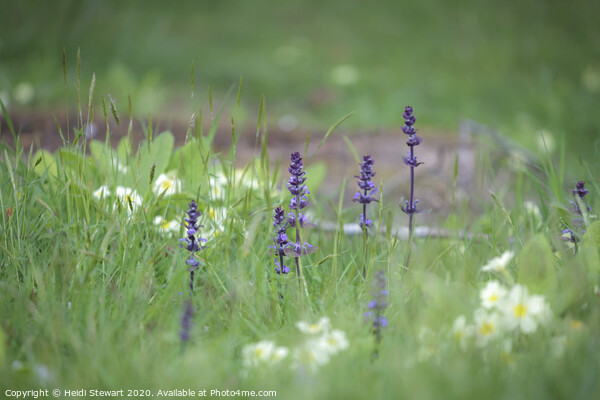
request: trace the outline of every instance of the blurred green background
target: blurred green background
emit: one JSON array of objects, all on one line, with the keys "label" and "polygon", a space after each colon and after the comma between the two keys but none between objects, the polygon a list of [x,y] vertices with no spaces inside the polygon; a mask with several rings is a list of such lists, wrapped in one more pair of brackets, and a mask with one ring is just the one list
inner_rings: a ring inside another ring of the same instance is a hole
[{"label": "blurred green background", "polygon": [[[486,124],[530,147],[535,146],[540,129],[556,138],[564,134],[569,147],[584,153],[600,146],[600,23],[600,2],[580,0],[568,2],[552,0],[460,1],[433,0],[407,1],[238,0],[224,1],[102,1],[98,0],[14,1],[0,0],[0,95],[12,110],[64,108],[65,96],[62,73],[62,49],[66,48],[69,82],[76,81],[76,49],[82,49],[82,96],[85,100],[93,71],[96,75],[96,96],[112,94],[122,114],[127,114],[127,95],[131,94],[135,113],[189,119],[189,115],[204,101],[209,85],[215,99],[222,99],[226,90],[243,78],[243,102],[242,123],[255,124],[260,95],[265,95],[270,124],[279,124],[282,128],[323,129],[350,111],[358,111],[344,126],[358,132],[397,128],[402,124],[401,111],[405,104],[414,105],[420,125],[443,132],[456,132],[460,118],[470,118]],[[192,100],[190,72],[193,63],[195,96]]]}]

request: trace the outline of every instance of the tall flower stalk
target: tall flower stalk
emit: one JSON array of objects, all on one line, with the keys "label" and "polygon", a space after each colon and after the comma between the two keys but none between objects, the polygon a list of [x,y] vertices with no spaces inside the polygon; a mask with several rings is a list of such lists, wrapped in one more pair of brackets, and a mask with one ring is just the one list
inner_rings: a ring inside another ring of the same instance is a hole
[{"label": "tall flower stalk", "polygon": [[[383,314],[388,305],[387,301],[388,293],[386,282],[385,270],[379,270],[375,272],[372,288],[372,300],[369,302],[367,307],[369,311],[364,314],[365,320],[372,322],[371,323],[371,332],[374,334],[377,346],[381,342],[382,336],[382,329],[388,325],[387,319]],[[378,354],[377,347],[373,353],[376,358]]]},{"label": "tall flower stalk", "polygon": [[187,243],[186,250],[190,253],[186,261],[190,275],[189,287],[191,293],[193,293],[194,285],[194,274],[199,266],[199,262],[195,257],[195,253],[199,251],[203,248],[199,243],[207,240],[202,238],[196,239],[196,233],[199,233],[199,228],[203,226],[198,225],[198,219],[201,214],[197,209],[197,205],[194,200],[192,200],[186,213],[187,213],[188,217],[184,219],[186,228],[186,238],[180,239],[180,241]]},{"label": "tall flower stalk", "polygon": [[406,266],[408,269],[413,239],[414,217],[417,212],[417,205],[418,201],[415,197],[414,192],[415,183],[414,174],[414,169],[422,163],[418,162],[414,147],[417,146],[422,142],[422,139],[416,135],[417,130],[413,127],[416,122],[416,118],[413,113],[413,108],[410,106],[406,106],[403,115],[406,124],[402,127],[402,131],[409,137],[406,143],[409,147],[408,156],[403,157],[404,163],[410,167],[410,175],[411,179],[410,186],[410,197],[402,208],[402,211],[406,213],[409,217],[409,233],[408,248],[406,260]]},{"label": "tall flower stalk", "polygon": [[306,197],[309,192],[307,186],[303,184],[307,181],[303,169],[303,162],[299,152],[293,152],[290,157],[291,162],[288,170],[291,175],[286,186],[292,195],[289,206],[291,211],[288,215],[288,224],[295,229],[295,241],[289,245],[290,253],[295,259],[299,287],[304,280],[299,259],[303,255],[312,252],[312,246],[306,242],[302,243],[301,239],[300,228],[308,224],[308,218],[300,211],[308,206],[309,203]]},{"label": "tall flower stalk", "polygon": [[371,180],[375,175],[372,168],[374,162],[371,155],[365,155],[361,164],[360,162],[360,176],[354,176],[359,179],[358,184],[359,188],[363,191],[358,191],[354,196],[353,201],[362,204],[363,210],[362,214],[360,216],[360,225],[363,231],[364,259],[363,271],[362,273],[363,279],[366,279],[367,251],[367,228],[372,225],[372,220],[367,217],[367,211],[366,213],[367,204],[369,204],[373,201],[378,201],[373,197],[377,191],[372,180]]},{"label": "tall flower stalk", "polygon": [[182,350],[187,342],[189,341],[190,337],[190,332],[192,327],[192,323],[193,317],[194,312],[192,304],[190,300],[186,300],[185,305],[184,312],[181,320],[180,329],[180,337],[182,345]]},{"label": "tall flower stalk", "polygon": [[276,229],[277,234],[273,239],[275,243],[275,269],[276,273],[284,275],[290,273],[290,268],[284,264],[283,258],[285,255],[285,249],[289,243],[286,230],[288,224],[285,218],[285,211],[279,206],[274,209],[275,212],[273,224]]}]

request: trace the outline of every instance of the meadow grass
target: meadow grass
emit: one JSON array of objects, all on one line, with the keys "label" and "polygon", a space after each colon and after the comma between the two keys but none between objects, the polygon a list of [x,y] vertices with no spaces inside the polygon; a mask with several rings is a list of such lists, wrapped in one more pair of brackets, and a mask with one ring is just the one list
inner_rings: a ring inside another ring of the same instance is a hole
[{"label": "meadow grass", "polygon": [[[387,229],[402,218],[398,200],[381,197],[377,207],[370,206],[374,229],[368,238],[369,256],[364,280],[363,236],[345,233],[342,225],[361,210],[342,194],[352,178],[340,183],[338,201],[323,202],[306,174],[316,228],[303,230],[303,237],[319,249],[301,258],[307,289],[297,286],[294,270],[287,276],[276,275],[269,247],[273,245],[272,208],[289,202],[286,168],[270,160],[264,105],[258,115],[256,155],[246,166],[236,165],[235,110],[232,119],[234,145],[227,154],[216,154],[212,145],[216,119],[205,133],[199,120],[190,127],[185,145],[175,149],[171,132],[154,132],[150,120],[144,141],[135,146],[126,134],[114,150],[110,145],[110,130],[104,143],[86,140],[83,114],[78,124],[63,131],[70,138],[55,154],[1,143],[0,186],[1,225],[0,302],[0,388],[5,389],[126,389],[159,390],[184,389],[275,390],[284,399],[328,398],[593,398],[598,392],[600,365],[600,254],[600,226],[590,211],[581,229],[572,224],[568,203],[576,179],[586,180],[590,210],[600,209],[598,178],[591,172],[576,176],[569,154],[555,167],[550,156],[536,169],[524,166],[512,172],[511,179],[483,202],[482,212],[476,215],[457,199],[450,216],[439,224],[453,233],[448,237],[415,238],[408,269],[404,264],[408,245]],[[456,329],[457,318],[464,315],[468,324],[475,323],[481,291],[492,279],[509,289],[519,283],[544,298],[552,313],[531,332],[509,329],[481,345],[482,330],[488,326]],[[314,323],[326,315],[333,329],[344,331],[350,346],[318,366],[306,359],[294,363],[294,352],[303,348],[311,336],[296,328],[299,321]],[[169,225],[155,225],[155,217],[182,223],[190,200],[197,201],[202,227],[198,236],[207,238],[206,248],[196,253],[199,262],[193,294],[188,291],[187,251],[180,247],[183,225],[169,233]],[[380,343],[363,317],[371,297],[373,275],[384,269],[389,293]],[[259,362],[256,368],[245,362],[245,346],[267,339],[290,350],[290,355],[277,362]],[[481,271],[488,261],[511,249],[516,257],[499,273]],[[194,310],[189,342],[180,341],[181,322],[188,299]],[[567,225],[579,233],[578,252],[558,237]],[[102,113],[106,122],[118,116],[104,97]],[[494,174],[489,157],[480,163],[482,175]],[[333,231],[320,230],[318,224],[333,219],[339,228]],[[171,183],[156,190],[155,184],[164,173]]]},{"label": "meadow grass", "polygon": [[[264,94],[268,99],[272,130],[280,117],[291,116],[316,132],[351,110],[359,111],[346,126],[360,132],[397,126],[398,105],[408,98],[416,109],[429,110],[420,119],[421,126],[453,131],[463,117],[480,121],[534,149],[543,130],[549,138],[576,134],[591,141],[583,150],[589,158],[600,147],[596,111],[600,106],[600,67],[597,60],[599,27],[594,16],[600,12],[597,2],[575,0],[566,7],[562,1],[509,0],[498,4],[473,0],[454,2],[431,0],[412,2],[380,1],[373,4],[343,0],[334,1],[292,0],[275,5],[267,0],[218,2],[181,1],[172,6],[156,0],[146,1],[144,7],[112,0],[102,2],[62,0],[49,3],[9,2],[0,27],[0,96],[10,99],[15,111],[30,106],[60,108],[63,97],[63,83],[55,79],[61,72],[60,48],[66,48],[68,62],[74,63],[78,47],[84,53],[84,82],[89,82],[94,71],[99,77],[98,90],[114,95],[123,114],[127,108],[127,95],[131,95],[137,114],[181,118],[189,116],[190,92],[187,77],[193,63],[196,88],[204,92],[209,84],[220,99],[240,76],[244,77],[247,97],[237,118],[239,122],[252,121],[258,109],[254,100]],[[31,97],[25,95],[31,85],[35,90]],[[73,80],[76,71],[70,70],[67,75]],[[566,145],[575,149],[577,145],[569,140]]]}]

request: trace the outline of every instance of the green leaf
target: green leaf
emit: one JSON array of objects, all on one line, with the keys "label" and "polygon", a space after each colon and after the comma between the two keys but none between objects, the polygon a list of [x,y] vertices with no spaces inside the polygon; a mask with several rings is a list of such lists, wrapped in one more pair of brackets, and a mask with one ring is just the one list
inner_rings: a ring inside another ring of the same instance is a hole
[{"label": "green leaf", "polygon": [[600,251],[600,221],[597,221],[589,225],[585,234],[583,237],[585,241],[589,241],[596,246]]},{"label": "green leaf", "polygon": [[600,273],[600,221],[597,221],[588,226],[587,230],[583,237],[580,247],[582,257],[586,260],[585,265],[589,272],[593,274],[597,274]]},{"label": "green leaf", "polygon": [[123,137],[119,143],[117,147],[117,153],[118,159],[124,161],[128,161],[131,156],[133,152],[133,146],[129,137]]},{"label": "green leaf", "polygon": [[58,175],[58,170],[55,158],[51,153],[45,150],[38,150],[32,158],[35,162],[34,171],[40,176],[47,172],[50,177],[56,178]]},{"label": "green leaf", "polygon": [[89,141],[89,147],[91,155],[94,160],[99,168],[101,174],[104,173],[108,175],[111,158],[110,157],[110,153],[104,143],[96,140]]},{"label": "green leaf", "polygon": [[155,172],[155,178],[164,172],[169,164],[173,149],[174,143],[174,137],[169,131],[159,134],[148,146],[145,141],[140,144],[138,156],[139,164],[134,162],[131,169],[135,172],[134,180],[137,184],[136,190],[140,193],[144,193],[148,190],[150,173],[152,165],[156,163]]},{"label": "green leaf", "polygon": [[553,287],[556,283],[556,274],[554,268],[554,255],[550,244],[544,234],[538,234],[531,239],[524,247],[518,260],[518,281],[530,288],[533,292],[542,293]]},{"label": "green leaf", "polygon": [[78,153],[65,148],[58,150],[57,154],[59,155],[61,162],[61,166],[68,168],[77,173],[80,168],[84,168],[86,172],[91,170],[95,167],[94,160],[87,157],[83,157],[82,155]]},{"label": "green leaf", "polygon": [[205,165],[199,150],[199,141],[194,138],[190,138],[186,144],[178,149],[173,157],[174,159],[179,161],[178,165],[173,165],[173,163],[168,167],[171,169],[179,169],[181,175],[178,179],[182,179],[185,189],[195,194],[203,181],[203,177],[206,171]]}]

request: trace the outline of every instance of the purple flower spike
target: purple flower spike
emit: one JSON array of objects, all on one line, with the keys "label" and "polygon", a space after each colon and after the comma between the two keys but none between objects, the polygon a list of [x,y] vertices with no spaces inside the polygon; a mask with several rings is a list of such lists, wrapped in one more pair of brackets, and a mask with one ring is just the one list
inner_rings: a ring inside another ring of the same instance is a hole
[{"label": "purple flower spike", "polygon": [[414,169],[423,163],[422,162],[418,162],[415,153],[414,148],[422,143],[422,138],[416,136],[417,130],[413,127],[416,122],[416,118],[413,114],[413,108],[410,106],[406,106],[403,115],[406,124],[402,127],[402,131],[409,137],[406,143],[409,147],[408,156],[403,157],[403,161],[410,169],[410,175],[411,179],[410,186],[410,200],[407,200],[405,206],[401,207],[402,211],[406,213],[409,217],[409,242],[406,261],[406,267],[409,263],[413,231],[414,215],[419,212],[417,209],[417,204],[418,200],[414,198],[414,189],[415,185],[414,176]]},{"label": "purple flower spike", "polygon": [[377,190],[372,180],[375,175],[376,175],[372,168],[374,161],[370,155],[365,155],[362,162],[360,164],[360,176],[355,176],[358,180],[358,185],[361,190],[355,193],[353,201],[362,204],[363,211],[360,216],[360,220],[359,224],[363,231],[365,258],[363,268],[363,279],[366,279],[367,251],[366,243],[367,237],[367,228],[372,225],[373,221],[367,217],[366,206],[374,201],[378,201],[375,197]]},{"label": "purple flower spike", "polygon": [[365,156],[363,156],[363,160],[360,164],[360,176],[355,176],[355,178],[359,179],[357,183],[362,192],[357,192],[354,196],[353,201],[363,204],[363,213],[361,217],[361,226],[363,225],[370,226],[365,224],[366,208],[366,204],[369,204],[374,201],[379,201],[373,196],[377,193],[377,189],[371,179],[376,175],[372,168],[374,161],[370,155]]},{"label": "purple flower spike", "polygon": [[582,181],[578,181],[578,182],[575,189],[572,190],[573,195],[579,197],[583,199],[589,192],[586,188],[585,190],[585,183]]},{"label": "purple flower spike", "polygon": [[180,339],[184,345],[190,338],[190,333],[192,326],[193,313],[194,313],[193,307],[190,301],[186,299],[185,306],[185,310],[181,320]]},{"label": "purple flower spike", "polygon": [[198,219],[201,214],[197,209],[197,205],[193,199],[189,204],[189,208],[187,212],[188,217],[184,219],[185,223],[187,237],[179,240],[186,243],[185,248],[190,254],[186,261],[190,275],[190,290],[193,294],[194,278],[194,272],[199,268],[199,261],[195,258],[194,254],[204,248],[199,242],[206,242],[206,239],[202,238],[196,239],[196,234],[200,233],[199,228],[203,226],[198,224]]},{"label": "purple flower spike", "polygon": [[[305,214],[300,214],[299,219],[299,224],[302,229],[305,226],[310,224],[308,217],[307,218]],[[288,220],[288,224],[292,227],[296,228],[296,216],[292,213],[291,212],[287,214]]]},{"label": "purple flower spike", "polygon": [[[275,270],[277,274],[281,274],[282,272],[281,265],[278,260],[275,260],[275,264],[276,264]],[[289,267],[284,265],[283,268],[283,274],[285,275],[289,273],[290,272],[290,268]]]},{"label": "purple flower spike", "polygon": [[297,197],[302,196],[308,193],[307,187],[303,184],[306,180],[305,176],[305,171],[303,171],[303,162],[299,152],[292,153],[290,158],[291,160],[290,166],[288,170],[291,175],[287,185],[288,189],[292,195]]},{"label": "purple flower spike", "polygon": [[382,335],[381,328],[385,327],[389,324],[383,313],[388,305],[387,301],[388,291],[386,288],[386,278],[384,270],[379,270],[375,272],[372,288],[372,300],[367,304],[368,311],[364,315],[365,320],[371,322],[371,330],[376,338],[376,342],[379,343]]},{"label": "purple flower spike", "polygon": [[276,266],[275,269],[276,273],[281,274],[281,273],[286,274],[290,271],[289,267],[285,266],[283,262],[283,258],[285,255],[285,249],[289,243],[286,231],[288,223],[285,218],[285,211],[279,206],[274,209],[273,225],[276,229],[277,233],[274,238],[275,246],[271,246],[276,248],[275,257],[276,255],[275,262]]},{"label": "purple flower spike", "polygon": [[[296,233],[295,242],[288,245],[288,254],[290,248],[295,250],[291,252],[296,258],[296,269],[299,285],[301,285],[301,278],[300,264],[297,258],[312,251],[304,251],[301,249],[312,249],[312,246],[306,242],[301,246],[300,228],[309,223],[307,217],[300,211],[310,205],[306,196],[310,192],[304,183],[306,182],[305,171],[303,171],[303,161],[299,152],[293,152],[290,157],[290,165],[288,169],[291,176],[287,184],[288,189],[293,196],[290,201],[289,208],[292,212],[288,214],[288,218],[287,223],[294,228]],[[285,274],[285,267],[281,269]],[[300,249],[299,253],[296,249]]]},{"label": "purple flower spike", "polygon": [[[590,192],[584,187],[585,183],[582,181],[578,181],[576,188],[572,189],[572,192],[575,199],[569,202],[572,207],[571,211],[579,216],[572,221],[577,224],[581,224],[581,217],[583,217],[583,213],[580,207],[580,204],[584,203],[583,198]],[[591,212],[591,208],[588,204],[584,204],[587,212]]]},{"label": "purple flower spike", "polygon": [[282,223],[284,222],[285,218],[284,213],[285,215],[285,211],[280,207],[277,207],[273,210],[275,211],[274,220],[273,224],[275,228],[279,228]]}]

